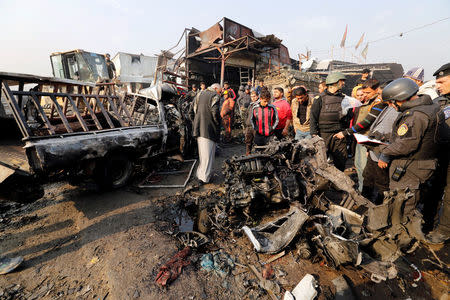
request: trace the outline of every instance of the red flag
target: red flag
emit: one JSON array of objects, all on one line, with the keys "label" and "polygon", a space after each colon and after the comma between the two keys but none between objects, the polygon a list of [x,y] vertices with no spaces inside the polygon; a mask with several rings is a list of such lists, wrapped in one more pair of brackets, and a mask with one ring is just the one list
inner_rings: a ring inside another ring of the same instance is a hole
[{"label": "red flag", "polygon": [[348,25],[346,25],[345,31],[341,41],[340,47],[343,48],[345,47],[345,43],[347,35],[347,33]]},{"label": "red flag", "polygon": [[356,45],[355,47],[355,51],[362,43],[364,38],[365,33],[363,33],[360,39]]}]

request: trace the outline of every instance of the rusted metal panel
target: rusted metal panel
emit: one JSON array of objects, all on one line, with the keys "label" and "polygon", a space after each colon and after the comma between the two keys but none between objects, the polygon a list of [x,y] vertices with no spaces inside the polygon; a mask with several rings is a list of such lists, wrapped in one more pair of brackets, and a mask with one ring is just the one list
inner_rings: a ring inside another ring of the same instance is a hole
[{"label": "rusted metal panel", "polygon": [[253,30],[245,26],[226,18],[224,18],[224,26],[225,30],[224,35],[224,42],[226,43],[242,37],[249,36],[255,37],[254,36]]},{"label": "rusted metal panel", "polygon": [[201,40],[201,46],[195,51],[197,52],[205,49],[209,47],[218,41],[223,39],[223,31],[222,27],[218,22],[208,29],[204,31],[199,33],[199,36]]},{"label": "rusted metal panel", "polygon": [[244,67],[253,68],[255,63],[255,60],[253,59],[249,59],[237,57],[234,57],[232,56],[227,59],[226,64],[228,66]]},{"label": "rusted metal panel", "polygon": [[270,51],[271,61],[272,59],[272,64],[277,66],[286,65],[291,65],[288,48],[280,43],[279,47],[274,49]]},{"label": "rusted metal panel", "polygon": [[290,65],[291,63],[289,55],[289,52],[287,47],[283,45],[280,45],[280,61],[284,64],[288,64]]}]

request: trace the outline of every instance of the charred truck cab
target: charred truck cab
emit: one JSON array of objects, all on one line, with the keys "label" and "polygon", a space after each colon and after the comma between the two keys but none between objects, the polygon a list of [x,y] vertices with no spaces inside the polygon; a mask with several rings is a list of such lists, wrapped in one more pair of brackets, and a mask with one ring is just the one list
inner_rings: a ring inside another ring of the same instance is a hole
[{"label": "charred truck cab", "polygon": [[[119,95],[108,93],[94,84],[78,81],[21,74],[0,72],[1,95],[0,118],[3,130],[0,136],[0,189],[15,201],[33,200],[42,196],[41,183],[66,178],[78,178],[93,177],[102,188],[113,188],[123,186],[133,173],[134,165],[150,157],[172,150],[180,150],[180,145],[172,140],[180,141],[183,128],[177,127],[180,116],[176,111],[170,113],[172,120],[169,128],[166,118],[166,109],[174,109],[173,105],[165,105],[150,91],[148,95],[132,94]],[[168,136],[172,136],[171,143],[167,144]],[[152,89],[157,91],[162,90],[160,86]]]}]

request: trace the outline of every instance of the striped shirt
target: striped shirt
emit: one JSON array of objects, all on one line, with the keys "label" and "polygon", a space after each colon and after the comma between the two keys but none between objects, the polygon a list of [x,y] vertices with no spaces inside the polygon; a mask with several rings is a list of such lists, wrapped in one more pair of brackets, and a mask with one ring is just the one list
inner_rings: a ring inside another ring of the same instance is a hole
[{"label": "striped shirt", "polygon": [[387,105],[387,104],[382,101],[378,100],[375,100],[371,108],[368,113],[364,118],[363,120],[355,124],[349,128],[344,131],[344,134],[348,135],[352,135],[354,133],[364,132],[368,131],[370,127],[375,120]]},{"label": "striped shirt", "polygon": [[259,104],[261,103],[255,103],[252,110],[252,115],[251,119],[253,127],[257,133],[263,136],[268,136],[272,135],[273,131],[276,127],[279,121],[276,107],[270,104],[264,107]]}]

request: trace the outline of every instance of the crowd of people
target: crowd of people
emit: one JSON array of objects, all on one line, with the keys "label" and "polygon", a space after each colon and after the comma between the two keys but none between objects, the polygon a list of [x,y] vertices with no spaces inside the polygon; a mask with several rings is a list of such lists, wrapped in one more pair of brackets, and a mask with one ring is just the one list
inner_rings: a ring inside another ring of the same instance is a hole
[{"label": "crowd of people", "polygon": [[450,216],[448,180],[450,101],[450,62],[434,72],[435,81],[424,82],[424,69],[417,67],[407,71],[402,78],[384,82],[370,76],[371,70],[365,69],[349,97],[342,92],[347,76],[338,72],[331,73],[318,85],[319,92],[316,96],[304,86],[295,86],[286,98],[282,87],[275,87],[271,92],[262,81],[254,88],[251,81],[236,94],[229,84],[214,84],[207,88],[203,82],[200,92],[194,84],[190,95],[194,113],[193,136],[197,138],[199,157],[197,177],[200,181],[206,183],[210,181],[216,146],[220,139],[220,130],[224,128],[224,142],[230,142],[234,115],[239,114],[244,126],[246,154],[249,155],[274,139],[292,138],[298,140],[319,136],[324,140],[329,160],[338,170],[356,169],[359,192],[376,205],[381,204],[387,191],[408,188],[415,195],[404,203],[402,218],[405,223],[421,207],[424,221],[423,230],[427,234],[426,239],[431,243],[441,243],[448,240],[450,232]]}]

